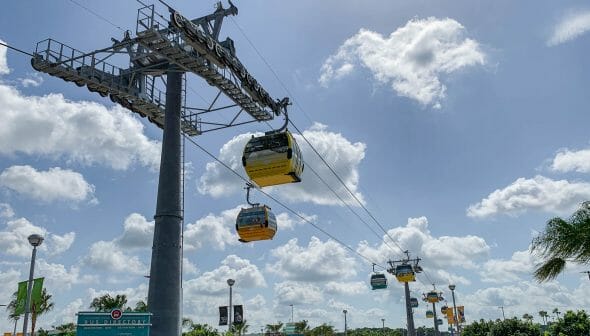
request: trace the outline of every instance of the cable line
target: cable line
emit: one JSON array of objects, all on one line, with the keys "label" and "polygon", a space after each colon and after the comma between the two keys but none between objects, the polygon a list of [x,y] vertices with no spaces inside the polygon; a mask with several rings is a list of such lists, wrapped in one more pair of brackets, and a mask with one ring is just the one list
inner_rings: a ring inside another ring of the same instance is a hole
[{"label": "cable line", "polygon": [[32,54],[27,52],[12,46],[2,42],[0,42],[0,45],[4,46],[8,48],[21,53],[32,57],[35,56]]},{"label": "cable line", "polygon": [[89,8],[85,6],[74,0],[68,0],[72,3],[76,5],[90,13],[96,17],[110,24],[121,31],[125,32],[126,31],[105,17],[101,15]]},{"label": "cable line", "polygon": [[[374,264],[380,267],[385,268],[385,267],[373,262],[372,260],[365,256],[360,253],[320,227],[303,216],[273,196],[261,189],[258,189],[260,192],[284,208],[303,221],[311,225],[318,230],[347,249],[351,251],[369,263]],[[187,136],[185,136],[186,139],[197,147],[213,159],[229,170],[235,175],[242,180],[247,183],[251,182],[241,175],[228,165],[224,162],[219,159],[213,154],[209,151],[200,145],[193,139]]]}]

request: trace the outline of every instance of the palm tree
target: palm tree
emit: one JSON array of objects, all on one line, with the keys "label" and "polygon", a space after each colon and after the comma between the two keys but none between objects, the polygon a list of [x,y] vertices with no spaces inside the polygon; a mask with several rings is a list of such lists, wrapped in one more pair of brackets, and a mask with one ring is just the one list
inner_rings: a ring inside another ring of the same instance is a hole
[{"label": "palm tree", "polygon": [[249,326],[247,323],[247,320],[243,320],[243,322],[239,323],[235,323],[233,327],[233,330],[240,336],[246,333],[247,333]]},{"label": "palm tree", "polygon": [[330,336],[334,335],[334,327],[325,323],[319,326],[318,326],[311,330],[311,334],[314,336]]},{"label": "palm tree", "polygon": [[542,318],[544,326],[545,325],[547,324],[547,320],[546,320],[548,315],[547,311],[544,311],[542,310],[538,312],[539,316],[543,317]]},{"label": "palm tree", "polygon": [[17,297],[18,293],[19,292],[15,291],[12,296],[12,299],[9,303],[6,308],[8,312],[8,317],[10,321],[15,322],[20,318],[20,315],[16,314]]},{"label": "palm tree", "polygon": [[52,296],[48,294],[45,288],[43,288],[40,298],[39,302],[33,301],[31,304],[31,336],[34,336],[35,326],[36,326],[37,318],[44,313],[48,312],[54,308],[54,304],[51,300]]},{"label": "palm tree", "polygon": [[89,307],[94,309],[95,311],[100,312],[110,311],[114,309],[123,309],[127,302],[127,298],[126,295],[117,295],[113,298],[109,293],[104,295],[93,299],[93,300]]},{"label": "palm tree", "polygon": [[525,313],[522,317],[523,319],[529,323],[531,323],[533,319],[533,316],[527,313]]},{"label": "palm tree", "polygon": [[554,308],[552,312],[552,313],[556,315],[558,320],[559,320],[559,315],[562,313],[557,309],[559,308]]},{"label": "palm tree", "polygon": [[553,279],[565,269],[567,260],[579,264],[590,264],[590,202],[587,201],[582,203],[579,209],[575,211],[571,217],[567,220],[557,217],[549,220],[544,231],[532,240],[531,253],[536,254],[544,260],[534,272],[535,278],[540,282]]},{"label": "palm tree", "polygon": [[267,324],[266,327],[266,331],[269,333],[279,333],[283,325],[283,323],[281,322],[276,323],[278,324]]},{"label": "palm tree", "polygon": [[301,334],[308,335],[310,331],[310,328],[307,320],[303,320],[299,322],[296,322],[295,325],[295,332],[299,334]]}]

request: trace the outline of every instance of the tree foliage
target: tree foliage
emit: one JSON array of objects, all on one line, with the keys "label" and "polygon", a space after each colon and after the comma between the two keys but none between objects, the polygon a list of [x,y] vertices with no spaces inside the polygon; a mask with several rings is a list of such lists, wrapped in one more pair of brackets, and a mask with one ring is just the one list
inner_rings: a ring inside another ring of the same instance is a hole
[{"label": "tree foliage", "polygon": [[316,327],[311,330],[311,335],[314,336],[330,336],[334,335],[334,327],[325,323],[321,325]]},{"label": "tree foliage", "polygon": [[191,319],[183,318],[183,326],[188,328],[188,331],[181,334],[184,336],[219,336],[220,334],[218,330],[207,324],[201,324],[193,323]]},{"label": "tree foliage", "polygon": [[97,312],[108,312],[114,309],[123,309],[127,303],[127,296],[123,294],[124,295],[117,295],[113,298],[110,294],[106,294],[99,297],[93,299],[93,300],[89,307],[93,309]]},{"label": "tree foliage", "polygon": [[52,299],[52,295],[48,294],[45,287],[43,288],[39,302],[31,302],[31,335],[34,335],[34,333],[38,317],[50,311],[54,308],[54,304],[51,299]]},{"label": "tree foliage", "polygon": [[590,334],[590,319],[585,311],[581,310],[576,312],[568,311],[564,314],[563,318],[558,319],[558,321],[551,324],[546,334],[552,336],[560,336],[564,335],[571,336],[586,336]]},{"label": "tree foliage", "polygon": [[538,266],[534,272],[535,278],[541,282],[553,279],[561,273],[565,268],[567,261],[571,261],[580,264],[586,264],[590,263],[590,202],[584,202],[576,212],[567,220],[557,217],[549,220],[544,231],[534,238],[531,247],[531,253],[535,254],[542,258],[543,262]]}]

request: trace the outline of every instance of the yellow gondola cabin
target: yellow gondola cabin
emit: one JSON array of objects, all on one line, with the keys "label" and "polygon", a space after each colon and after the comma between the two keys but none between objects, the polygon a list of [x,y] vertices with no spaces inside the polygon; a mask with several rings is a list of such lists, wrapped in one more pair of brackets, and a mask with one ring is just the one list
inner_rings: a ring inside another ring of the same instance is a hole
[{"label": "yellow gondola cabin", "polygon": [[302,173],[304,168],[301,152],[292,134],[288,131],[282,132],[274,132],[258,137],[252,137],[246,145],[242,158],[242,163],[249,178],[259,186],[263,187],[296,182],[300,182]]},{"label": "yellow gondola cabin", "polygon": [[263,205],[261,206],[254,206],[250,208],[241,209],[236,220],[236,230],[240,238],[240,242],[247,242],[272,239],[277,231],[277,223],[275,215],[271,212],[269,207]]}]

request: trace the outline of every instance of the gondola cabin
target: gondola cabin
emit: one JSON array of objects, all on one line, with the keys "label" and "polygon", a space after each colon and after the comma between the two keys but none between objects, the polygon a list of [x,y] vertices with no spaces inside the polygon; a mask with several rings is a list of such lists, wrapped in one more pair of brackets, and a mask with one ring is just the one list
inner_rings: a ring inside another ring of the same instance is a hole
[{"label": "gondola cabin", "polygon": [[269,207],[263,205],[261,206],[254,206],[250,208],[242,209],[239,213],[236,222],[236,230],[240,238],[240,242],[247,242],[272,239],[277,231],[277,223],[276,218]]},{"label": "gondola cabin", "polygon": [[431,303],[435,303],[439,302],[440,298],[439,299],[439,294],[436,292],[432,291],[427,293],[426,298],[427,302]]},{"label": "gondola cabin", "polygon": [[426,312],[426,318],[433,318],[434,316],[434,312],[429,310],[427,311]]},{"label": "gondola cabin", "polygon": [[383,289],[387,288],[387,280],[385,275],[380,273],[376,273],[371,275],[370,283],[373,290],[379,289]]},{"label": "gondola cabin", "polygon": [[395,271],[395,275],[398,281],[401,282],[410,282],[415,281],[415,274],[413,270],[412,265],[408,264],[400,264],[402,265],[397,265]]},{"label": "gondola cabin", "polygon": [[412,308],[417,308],[419,306],[419,302],[417,298],[412,298],[414,297],[410,298],[410,304]]},{"label": "gondola cabin", "polygon": [[242,157],[242,163],[249,178],[259,186],[263,187],[283,184],[287,183],[300,182],[304,166],[301,152],[292,134],[288,131],[284,131],[251,138],[246,145]]},{"label": "gondola cabin", "polygon": [[447,311],[448,307],[446,306],[442,306],[441,309],[441,313],[446,315],[447,313]]},{"label": "gondola cabin", "polygon": [[441,319],[437,319],[436,323],[438,324],[436,325],[442,325],[443,324],[443,320]]}]

